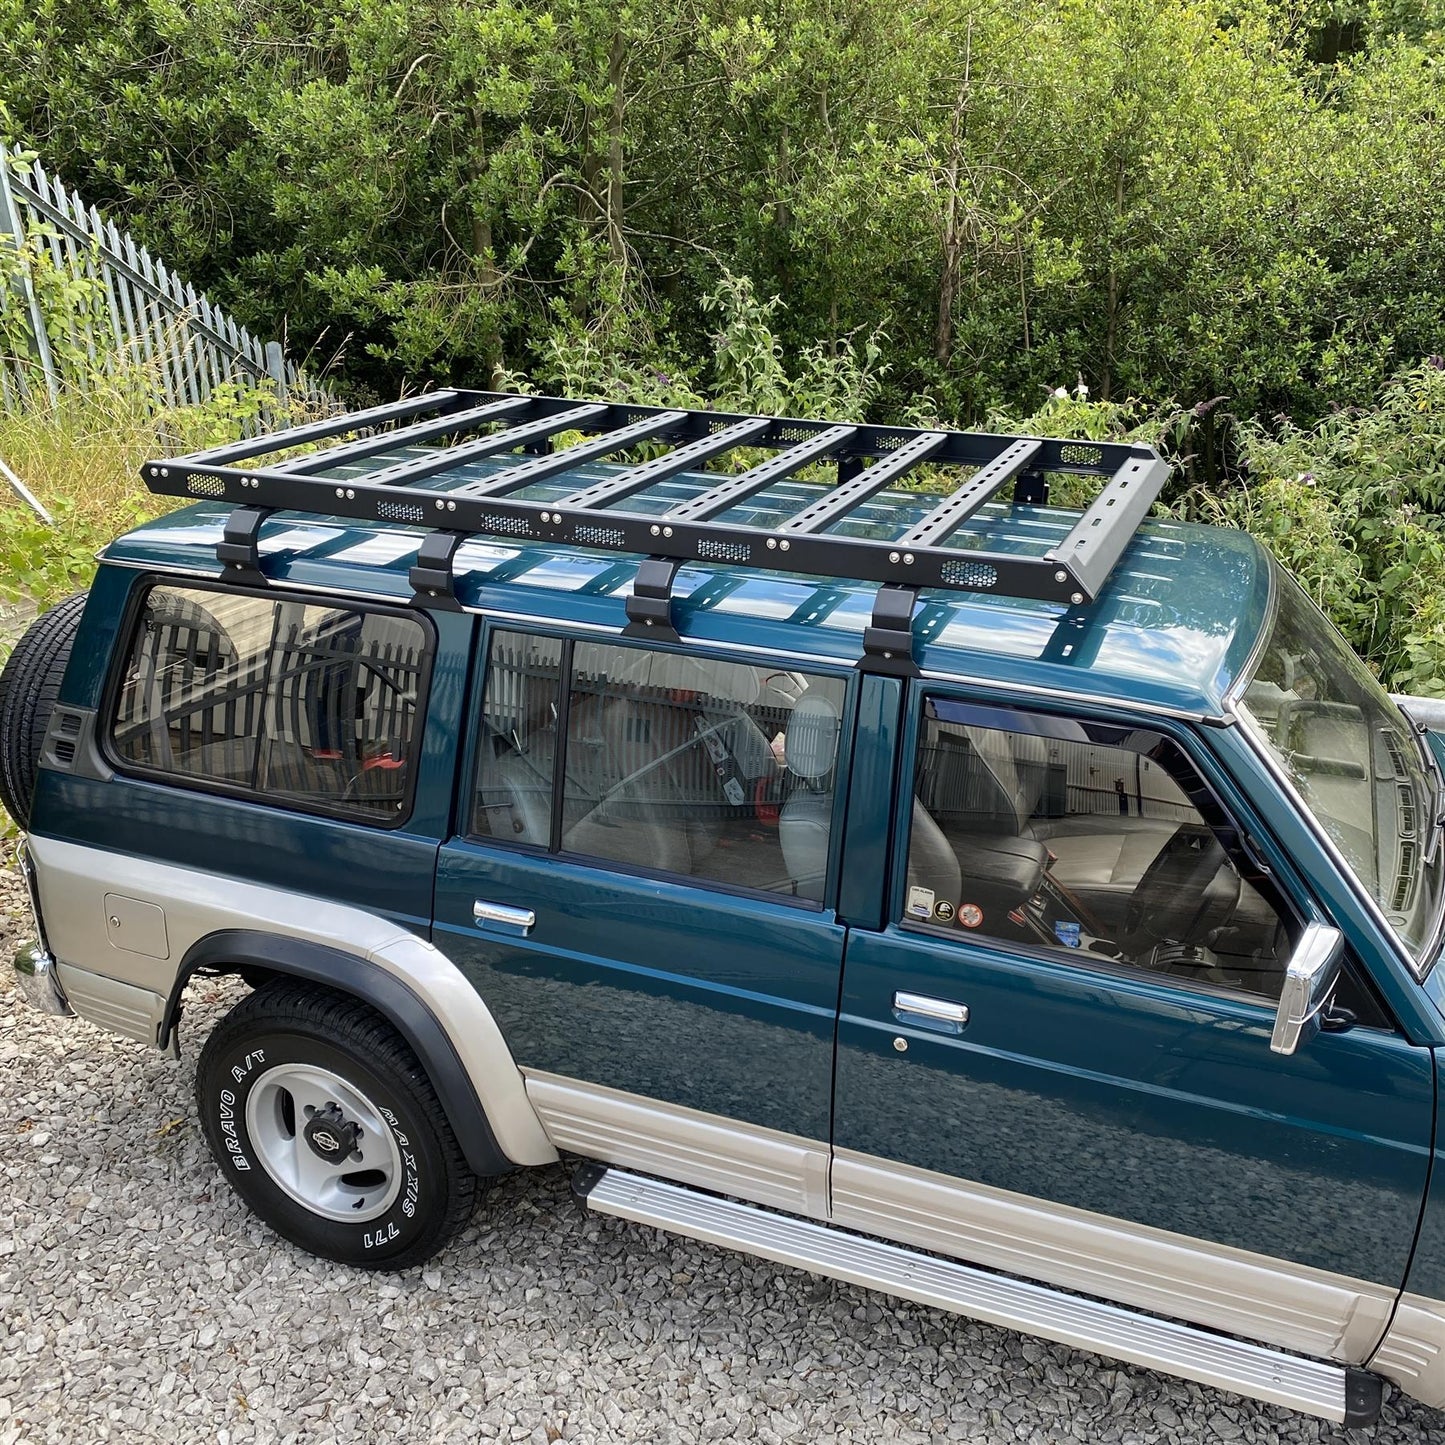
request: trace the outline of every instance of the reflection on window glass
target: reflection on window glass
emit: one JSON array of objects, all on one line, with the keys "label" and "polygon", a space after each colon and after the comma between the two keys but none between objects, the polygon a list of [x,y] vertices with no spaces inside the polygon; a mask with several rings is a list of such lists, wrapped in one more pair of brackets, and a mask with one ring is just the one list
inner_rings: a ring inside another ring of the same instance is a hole
[{"label": "reflection on window glass", "polygon": [[[711,658],[589,642],[572,644],[564,700],[558,676],[564,665],[564,645],[552,640],[499,632],[490,651],[474,831],[480,834],[728,885],[821,901],[826,876],[845,683],[841,680]],[[563,760],[560,818],[553,833],[553,786],[560,753]],[[558,748],[557,728],[565,712],[565,748]]]},{"label": "reflection on window glass", "polygon": [[1445,895],[1445,849],[1440,848],[1438,777],[1427,763],[1420,742],[1381,686],[1292,579],[1278,573],[1278,604],[1271,634],[1240,703],[1309,808],[1411,951],[1419,956],[1436,933]]},{"label": "reflection on window glass", "polygon": [[473,833],[546,848],[550,841],[554,762],[556,750],[562,644],[559,640],[501,631],[492,637],[483,706],[483,721]]},{"label": "reflection on window glass", "polygon": [[127,666],[111,739],[123,761],[172,776],[364,816],[394,821],[405,809],[424,656],[424,628],[413,619],[262,597],[158,586],[148,593]]},{"label": "reflection on window glass", "polygon": [[1290,941],[1276,909],[1236,868],[1195,804],[1205,796],[1197,777],[1174,743],[1153,732],[1046,718],[1011,717],[1018,730],[987,725],[994,714],[943,699],[928,701],[919,747],[904,904],[904,918],[971,935],[1016,942],[1278,998]]}]

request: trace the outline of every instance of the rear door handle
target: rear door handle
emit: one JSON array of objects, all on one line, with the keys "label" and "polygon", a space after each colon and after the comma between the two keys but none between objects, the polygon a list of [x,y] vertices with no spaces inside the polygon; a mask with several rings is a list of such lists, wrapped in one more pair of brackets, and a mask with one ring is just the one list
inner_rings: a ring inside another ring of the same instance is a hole
[{"label": "rear door handle", "polygon": [[893,995],[893,1010],[896,1015],[910,1015],[949,1025],[960,1031],[969,1022],[970,1012],[967,1005],[917,994],[899,991]]},{"label": "rear door handle", "polygon": [[515,929],[525,936],[535,925],[535,912],[530,909],[495,903],[479,899],[474,901],[473,918],[479,925],[498,924]]}]

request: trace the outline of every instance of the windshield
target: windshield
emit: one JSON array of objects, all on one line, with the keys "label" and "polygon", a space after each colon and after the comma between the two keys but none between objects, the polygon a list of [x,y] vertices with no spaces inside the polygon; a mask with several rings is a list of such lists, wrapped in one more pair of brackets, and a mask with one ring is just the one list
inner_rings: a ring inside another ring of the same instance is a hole
[{"label": "windshield", "polygon": [[1436,773],[1426,761],[1422,740],[1370,672],[1294,581],[1277,568],[1278,605],[1268,642],[1242,695],[1240,707],[1278,759],[1303,800],[1380,908],[1413,957],[1420,961],[1434,936],[1442,900],[1442,867]]}]

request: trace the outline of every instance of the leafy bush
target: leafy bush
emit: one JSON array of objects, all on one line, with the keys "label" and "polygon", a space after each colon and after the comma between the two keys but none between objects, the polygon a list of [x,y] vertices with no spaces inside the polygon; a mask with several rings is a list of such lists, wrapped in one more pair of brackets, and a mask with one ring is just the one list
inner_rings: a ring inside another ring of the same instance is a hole
[{"label": "leafy bush", "polygon": [[1392,688],[1445,696],[1445,361],[1434,356],[1391,380],[1373,407],[1341,409],[1306,429],[1279,417],[1272,428],[1253,423],[1246,429],[1249,485],[1214,499],[1201,498],[1202,509],[1220,520],[1239,523],[1269,542]]}]

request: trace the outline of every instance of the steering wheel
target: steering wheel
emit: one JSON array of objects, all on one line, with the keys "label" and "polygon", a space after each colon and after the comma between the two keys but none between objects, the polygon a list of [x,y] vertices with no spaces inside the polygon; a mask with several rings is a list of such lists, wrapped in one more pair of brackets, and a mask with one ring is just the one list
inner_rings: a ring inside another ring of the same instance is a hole
[{"label": "steering wheel", "polygon": [[1144,933],[1159,941],[1187,943],[1201,942],[1228,921],[1237,906],[1242,882],[1218,840],[1207,827],[1188,822],[1180,826],[1146,869],[1130,898],[1125,919],[1125,937]]}]

